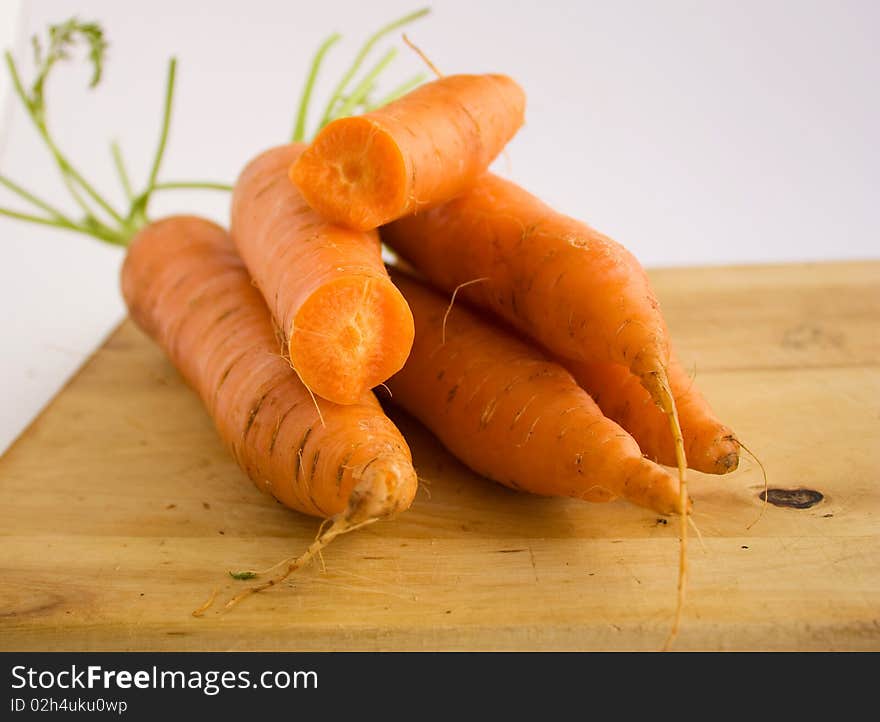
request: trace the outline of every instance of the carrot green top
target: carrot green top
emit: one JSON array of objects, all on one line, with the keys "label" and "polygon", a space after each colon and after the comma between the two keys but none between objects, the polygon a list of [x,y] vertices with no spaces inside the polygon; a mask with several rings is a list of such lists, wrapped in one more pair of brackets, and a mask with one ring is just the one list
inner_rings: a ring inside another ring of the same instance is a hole
[{"label": "carrot green top", "polygon": [[66,188],[79,210],[78,218],[66,213],[1,174],[0,183],[32,206],[32,210],[42,213],[22,212],[0,207],[0,215],[85,234],[109,243],[124,246],[148,221],[148,204],[154,192],[179,188],[201,188],[217,190],[231,190],[229,186],[219,183],[200,181],[181,181],[159,182],[158,178],[168,138],[176,73],[176,61],[173,57],[169,62],[163,112],[158,143],[146,184],[140,192],[133,191],[118,142],[110,143],[110,149],[116,170],[128,203],[128,208],[124,210],[114,207],[74,165],[57,144],[49,128],[45,96],[45,86],[53,68],[60,61],[67,60],[78,43],[86,44],[92,69],[90,88],[96,87],[101,80],[107,43],[101,28],[97,23],[85,23],[74,18],[50,27],[45,45],[36,34],[32,39],[35,57],[36,76],[29,87],[25,86],[11,53],[5,52],[5,59],[15,92],[56,165]]},{"label": "carrot green top", "polygon": [[[7,50],[5,60],[15,93],[53,160],[77,210],[75,214],[65,212],[1,173],[0,183],[29,206],[27,211],[0,206],[1,216],[84,234],[113,245],[126,246],[136,233],[150,222],[148,207],[154,192],[184,189],[231,191],[232,185],[213,181],[183,180],[160,181],[159,176],[169,134],[177,66],[175,57],[169,60],[159,137],[147,180],[137,192],[131,182],[119,144],[115,141],[110,143],[110,151],[116,172],[128,205],[124,210],[113,205],[74,165],[55,140],[48,124],[45,90],[48,79],[57,62],[70,59],[76,46],[85,46],[92,72],[88,87],[95,88],[102,78],[107,42],[100,24],[72,19],[50,26],[45,39],[32,37],[36,74],[29,86],[24,82],[12,54]],[[374,98],[378,79],[398,52],[391,48],[360,78],[355,78],[379,40],[395,30],[426,15],[430,9],[423,8],[385,25],[368,38],[332,92],[316,127],[315,132],[334,119],[357,112],[368,112],[395,99],[423,81],[421,73],[406,80],[383,97]],[[316,79],[327,52],[342,37],[335,32],[321,43],[310,66],[299,103],[292,140],[305,140],[309,106]]]}]

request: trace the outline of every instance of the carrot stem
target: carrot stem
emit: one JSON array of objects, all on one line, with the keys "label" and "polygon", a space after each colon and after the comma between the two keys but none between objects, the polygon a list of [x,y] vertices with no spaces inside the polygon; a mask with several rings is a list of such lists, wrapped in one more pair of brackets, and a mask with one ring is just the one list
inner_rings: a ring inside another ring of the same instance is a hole
[{"label": "carrot stem", "polygon": [[[60,26],[50,26],[49,54],[43,56],[38,39],[33,39],[37,55],[38,75],[29,92],[25,88],[14,59],[9,51],[3,53],[16,95],[54,160],[62,180],[74,201],[83,212],[83,216],[75,220],[4,176],[0,176],[0,184],[48,215],[43,216],[7,208],[0,208],[0,215],[45,226],[74,231],[116,245],[126,246],[128,242],[148,221],[146,210],[152,193],[156,190],[185,189],[203,189],[231,191],[231,186],[210,181],[174,181],[160,184],[157,180],[169,136],[176,72],[176,59],[172,58],[169,63],[162,120],[158,144],[145,191],[138,194],[134,193],[118,141],[111,142],[110,149],[117,174],[130,206],[124,218],[76,169],[56,144],[47,126],[44,87],[51,68],[57,61],[67,58],[67,49],[77,33],[88,40],[91,48],[90,58],[95,66],[90,88],[99,82],[104,47],[102,29],[94,24],[83,24],[73,19]],[[104,222],[95,211],[104,211],[114,222]]]},{"label": "carrot stem", "polygon": [[337,113],[339,117],[345,117],[351,114],[354,109],[360,104],[367,95],[373,85],[375,80],[394,58],[397,54],[396,48],[391,48],[385,54],[355,88],[342,104]]},{"label": "carrot stem", "polygon": [[[117,222],[122,223],[124,218],[94,189],[61,152],[46,131],[45,139],[50,148],[55,155],[66,176],[82,188],[93,200],[100,207]],[[72,194],[76,195],[75,191],[71,190]]]},{"label": "carrot stem", "polygon": [[315,82],[326,54],[332,46],[340,40],[342,36],[338,33],[334,33],[324,40],[314,56],[300,100],[296,123],[292,136],[292,142],[299,142],[305,140],[308,110]]},{"label": "carrot stem", "polygon": [[176,58],[172,57],[169,62],[163,111],[159,142],[157,147],[144,196],[143,205],[141,212],[145,219],[150,196],[156,185],[158,175],[164,155],[169,132],[176,77]]},{"label": "carrot stem", "polygon": [[365,59],[377,42],[384,36],[402,26],[412,22],[430,13],[430,8],[426,7],[398,19],[384,26],[369,37],[359,51],[353,63],[343,76],[332,93],[320,122],[318,130],[330,122],[333,118],[339,116],[334,111],[337,104],[342,98],[346,88],[363,63]]},{"label": "carrot stem", "polygon": [[[37,131],[55,161],[67,190],[84,215],[81,220],[75,221],[53,206],[3,176],[0,183],[32,205],[47,213],[47,217],[5,208],[0,209],[0,215],[43,225],[75,231],[113,244],[124,245],[131,236],[148,221],[147,208],[154,191],[192,189],[231,192],[232,185],[210,181],[179,181],[159,182],[158,178],[168,141],[176,81],[176,57],[169,60],[162,118],[158,142],[145,189],[139,195],[134,192],[119,143],[114,140],[109,146],[117,175],[130,207],[125,217],[98,192],[73,165],[52,138],[47,125],[43,95],[45,82],[53,62],[66,57],[62,52],[42,63],[38,54],[37,63],[41,65],[38,77],[30,94],[26,91],[12,54],[7,50],[4,55],[14,90]],[[343,97],[344,91],[376,43],[388,33],[429,13],[430,8],[423,8],[385,25],[367,39],[350,67],[338,84],[328,104],[321,126],[333,118],[338,105],[340,113],[349,114],[359,106],[369,108],[368,96],[374,89],[376,79],[397,54],[393,48],[380,59],[347,97]],[[334,33],[320,45],[313,60],[300,101],[293,139],[303,140],[307,131],[308,111],[315,83],[326,54],[342,37]],[[401,84],[374,106],[383,105],[417,85],[424,78],[418,75]],[[95,66],[91,87],[95,85],[100,77],[101,47],[95,46],[91,30],[86,34],[93,46],[91,56]],[[117,228],[107,224],[99,218],[89,200],[116,222]],[[96,36],[101,40],[99,27]]]},{"label": "carrot stem", "polygon": [[131,203],[134,199],[134,194],[124,162],[122,155],[121,149],[117,141],[113,141],[110,146],[115,168],[127,199]]},{"label": "carrot stem", "polygon": [[207,181],[170,181],[166,182],[156,183],[153,187],[154,191],[186,189],[192,189],[213,190],[227,192],[233,191],[233,186],[219,182]]},{"label": "carrot stem", "polygon": [[387,94],[378,100],[368,105],[365,110],[369,112],[392,102],[405,94],[410,90],[422,83],[426,78],[425,73],[419,73],[400,84]]},{"label": "carrot stem", "polygon": [[75,224],[57,219],[43,217],[21,212],[6,208],[0,206],[0,215],[15,219],[43,225],[78,231],[84,233],[89,233]]},{"label": "carrot stem", "polygon": [[7,188],[35,206],[45,211],[58,220],[70,225],[75,225],[74,222],[57,209],[30,192],[26,190],[8,178],[0,174],[0,184]]}]

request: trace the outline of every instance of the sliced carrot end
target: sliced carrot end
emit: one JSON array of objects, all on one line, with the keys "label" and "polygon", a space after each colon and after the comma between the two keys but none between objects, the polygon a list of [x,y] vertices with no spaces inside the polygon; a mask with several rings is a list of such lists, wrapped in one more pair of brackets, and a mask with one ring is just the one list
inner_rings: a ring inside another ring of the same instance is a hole
[{"label": "sliced carrot end", "polygon": [[312,144],[291,167],[290,177],[311,206],[332,222],[360,231],[372,230],[406,212],[409,190],[407,165],[401,150],[391,135],[367,117],[351,117],[337,120],[325,127]]},{"label": "sliced carrot end", "polygon": [[413,318],[405,300],[388,278],[347,276],[323,286],[310,297],[299,310],[291,333],[289,346],[291,362],[302,380],[316,395],[340,404],[351,404],[361,400],[365,392],[383,382],[402,367],[410,351],[414,335]]}]

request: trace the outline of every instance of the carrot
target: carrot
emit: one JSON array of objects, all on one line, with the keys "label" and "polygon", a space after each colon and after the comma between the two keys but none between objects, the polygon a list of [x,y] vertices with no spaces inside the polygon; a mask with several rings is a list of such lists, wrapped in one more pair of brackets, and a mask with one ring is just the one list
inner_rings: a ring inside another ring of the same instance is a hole
[{"label": "carrot", "polygon": [[[389,279],[382,261],[377,232],[357,232],[329,222],[311,209],[287,178],[289,168],[303,152],[312,92],[326,54],[341,37],[335,33],[324,40],[316,51],[305,80],[291,144],[273,148],[257,156],[246,166],[236,183],[232,200],[231,231],[238,250],[265,299],[280,330],[290,361],[306,387],[317,395],[338,403],[356,403],[365,391],[381,383],[402,366],[413,342],[413,321],[405,301]],[[368,38],[335,88],[318,123],[318,130],[339,116],[376,107],[370,93],[377,78],[397,52],[392,47],[360,81],[355,76],[378,41],[392,31],[427,14],[428,9],[420,9],[382,27]],[[386,96],[392,99],[422,79],[420,74]]]},{"label": "carrot", "polygon": [[[461,289],[464,300],[493,312],[557,356],[584,362],[620,363],[634,373],[666,417],[674,443],[681,498],[679,508],[687,508],[686,456],[676,407],[667,376],[670,354],[667,327],[644,269],[624,247],[581,222],[562,215],[511,182],[487,173],[472,189],[444,205],[398,220],[382,229],[383,240],[438,287],[451,291]],[[670,640],[677,634],[686,587],[687,515],[683,513],[680,528],[679,602]]]},{"label": "carrot", "polygon": [[439,287],[450,291],[477,278],[485,279],[461,289],[462,299],[490,310],[558,356],[585,362],[609,362],[621,364],[633,372],[668,417],[675,411],[668,384],[669,342],[665,323],[643,267],[625,248],[580,222],[557,213],[511,182],[488,173],[473,190],[442,206],[392,223],[381,231],[387,244]]},{"label": "carrot", "polygon": [[[608,418],[612,419],[631,434],[647,457],[662,464],[675,466],[676,460],[673,439],[665,416],[653,402],[639,380],[623,366],[615,363],[562,361],[563,365],[573,374],[579,385],[587,391]],[[739,459],[739,443],[732,431],[717,418],[706,400],[674,354],[667,368],[670,387],[678,409],[688,466],[704,473],[725,474],[736,470]]]},{"label": "carrot", "polygon": [[290,169],[291,180],[297,185],[308,203],[329,220],[359,230],[369,230],[398,218],[438,205],[460,194],[475,182],[524,122],[525,95],[517,83],[505,75],[456,75],[443,77],[419,87],[386,106],[362,115],[338,119],[326,126]]},{"label": "carrot", "polygon": [[276,147],[259,155],[245,167],[236,184],[232,199],[231,233],[239,251],[279,327],[292,365],[305,385],[317,395],[338,403],[356,403],[369,389],[383,382],[402,366],[411,348],[414,330],[412,316],[403,297],[389,279],[382,261],[378,233],[353,231],[327,222],[307,205],[295,187],[287,181],[287,169],[305,148],[301,143]]},{"label": "carrot", "polygon": [[369,391],[355,405],[343,406],[322,401],[319,409],[278,351],[278,342],[266,307],[252,283],[225,230],[198,217],[179,216],[157,221],[144,228],[132,241],[122,269],[122,292],[134,321],[158,343],[201,398],[235,460],[258,487],[292,509],[308,514],[336,519],[337,529],[392,515],[408,507],[416,491],[416,481],[407,444]]},{"label": "carrot", "polygon": [[414,347],[405,367],[388,381],[393,401],[424,423],[456,457],[478,473],[515,489],[543,495],[572,497],[590,501],[610,501],[618,496],[665,514],[681,512],[682,505],[678,480],[664,469],[643,457],[635,441],[615,423],[607,418],[568,372],[530,345],[461,307],[447,315],[448,301],[408,275],[395,271],[391,276],[408,301],[417,325]]}]

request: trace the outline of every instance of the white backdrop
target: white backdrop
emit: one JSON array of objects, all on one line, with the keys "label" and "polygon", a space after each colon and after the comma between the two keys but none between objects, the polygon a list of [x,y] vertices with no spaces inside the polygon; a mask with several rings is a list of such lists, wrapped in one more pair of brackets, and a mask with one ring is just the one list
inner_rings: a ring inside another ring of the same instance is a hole
[{"label": "white backdrop", "polygon": [[[433,15],[408,30],[444,72],[501,70],[521,81],[529,96],[527,124],[497,167],[557,206],[625,242],[647,266],[877,257],[880,174],[880,64],[875,33],[880,25],[880,3],[871,1],[656,0],[541,2],[436,0]],[[347,37],[329,58],[324,82],[335,77],[367,31],[419,5],[401,0],[298,2],[291,0],[153,0],[149,3],[110,0],[0,0],[0,39],[26,57],[28,35],[75,12],[82,19],[102,21],[111,43],[105,82],[96,91],[86,92],[87,72],[83,66],[60,70],[49,88],[51,122],[62,146],[99,186],[119,201],[106,143],[119,137],[135,177],[143,178],[154,146],[167,56],[180,58],[178,96],[164,177],[230,180],[255,151],[286,140],[306,63],[320,39],[335,29]],[[116,286],[121,252],[85,238],[0,220],[0,451],[12,440],[125,313]],[[0,114],[0,170],[59,203],[66,203],[62,187],[18,106]],[[226,197],[189,192],[162,199],[155,211],[186,210],[226,220]],[[397,81],[421,68],[417,59],[403,48],[390,76]],[[0,192],[0,205],[17,205],[9,194]]]}]

